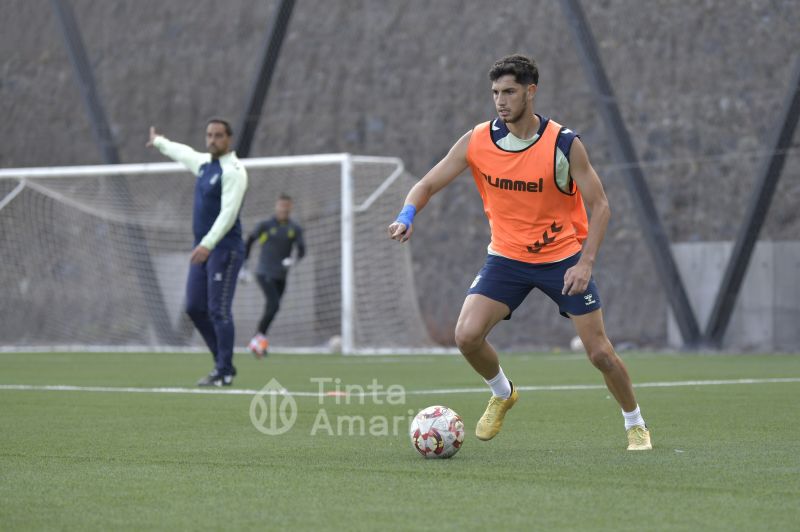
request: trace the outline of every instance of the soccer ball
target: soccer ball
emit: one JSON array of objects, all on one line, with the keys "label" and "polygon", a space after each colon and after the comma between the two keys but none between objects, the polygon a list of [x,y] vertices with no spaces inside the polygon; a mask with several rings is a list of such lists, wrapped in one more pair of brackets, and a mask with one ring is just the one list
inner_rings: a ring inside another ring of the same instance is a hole
[{"label": "soccer ball", "polygon": [[456,454],[462,446],[465,435],[464,425],[460,416],[454,411],[446,407],[437,405],[428,407],[420,411],[414,418],[411,424],[409,433],[413,448],[426,458],[449,458]]},{"label": "soccer ball", "polygon": [[331,353],[338,354],[342,353],[342,341],[341,336],[335,335],[329,338],[328,347]]},{"label": "soccer ball", "polygon": [[584,350],[584,345],[580,337],[578,336],[574,336],[570,342],[570,349],[575,352],[579,352]]}]

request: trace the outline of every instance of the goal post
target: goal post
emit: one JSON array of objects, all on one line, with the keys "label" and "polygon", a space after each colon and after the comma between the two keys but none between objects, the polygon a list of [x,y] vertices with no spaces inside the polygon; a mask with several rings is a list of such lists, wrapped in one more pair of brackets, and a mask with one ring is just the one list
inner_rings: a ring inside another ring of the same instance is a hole
[{"label": "goal post", "polygon": [[[191,239],[191,222],[194,179],[181,164],[169,162],[108,165],[0,169],[0,249],[3,257],[0,272],[0,307],[5,318],[0,325],[0,349],[170,350],[204,347],[182,310]],[[289,271],[287,290],[269,334],[274,351],[297,352],[394,353],[437,350],[422,319],[415,292],[410,247],[389,241],[385,231],[414,181],[398,158],[357,156],[345,153],[242,159],[250,180],[241,215],[245,235],[261,220],[272,216],[276,198],[283,193],[293,196],[295,207],[292,217],[305,229],[307,255]],[[233,304],[237,348],[245,347],[263,310],[264,297],[256,283],[239,282]],[[260,251],[254,244],[248,264],[252,271]]]},{"label": "goal post", "polygon": [[341,348],[344,353],[352,353],[355,347],[354,336],[354,256],[354,230],[352,161],[351,156],[345,155],[341,162],[341,248],[341,297],[342,305]]}]

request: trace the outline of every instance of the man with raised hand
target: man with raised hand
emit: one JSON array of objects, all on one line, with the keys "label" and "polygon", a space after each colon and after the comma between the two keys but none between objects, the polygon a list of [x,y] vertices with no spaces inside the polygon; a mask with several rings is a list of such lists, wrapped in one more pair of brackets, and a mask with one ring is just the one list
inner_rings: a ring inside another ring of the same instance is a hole
[{"label": "man with raised hand", "polygon": [[196,176],[193,213],[194,246],[190,259],[190,266],[186,289],[186,311],[214,357],[214,369],[205,377],[198,381],[198,386],[230,386],[236,373],[232,362],[235,331],[232,313],[232,303],[239,271],[243,262],[244,250],[240,213],[248,183],[246,170],[232,150],[232,129],[227,121],[215,118],[208,121],[206,127],[206,153],[197,152],[190,147],[167,139],[151,127],[148,147],[155,147],[164,155],[182,164]]}]

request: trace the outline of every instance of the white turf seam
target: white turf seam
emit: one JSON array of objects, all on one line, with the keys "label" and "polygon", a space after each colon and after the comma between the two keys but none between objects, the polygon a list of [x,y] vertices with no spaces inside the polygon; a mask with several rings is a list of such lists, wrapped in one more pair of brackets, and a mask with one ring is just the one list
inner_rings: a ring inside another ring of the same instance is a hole
[{"label": "white turf seam", "polygon": [[[0,391],[46,391],[124,393],[154,393],[220,395],[253,395],[259,393],[274,395],[280,393],[274,390],[264,391],[256,389],[159,387],[154,388],[57,385],[48,385],[0,384]],[[633,386],[636,388],[659,388],[700,386],[787,383],[800,383],[800,377],[785,378],[742,379],[724,380],[700,380],[640,383]],[[606,385],[576,385],[528,386],[518,386],[519,391],[560,391],[605,390]],[[463,388],[416,390],[405,390],[405,395],[431,395],[471,393],[487,393],[487,387]],[[281,394],[289,394],[296,397],[330,397],[332,393],[304,392],[290,392],[284,389]],[[375,392],[355,393],[349,395],[356,397],[363,395],[368,397],[388,395],[386,390],[380,390]],[[343,391],[341,395],[347,395]]]}]

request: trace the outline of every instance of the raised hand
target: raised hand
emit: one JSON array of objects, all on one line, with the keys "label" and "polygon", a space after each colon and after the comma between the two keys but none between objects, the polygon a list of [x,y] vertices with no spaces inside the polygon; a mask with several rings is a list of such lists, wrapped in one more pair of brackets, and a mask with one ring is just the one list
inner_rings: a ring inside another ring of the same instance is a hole
[{"label": "raised hand", "polygon": [[156,132],[156,128],[154,126],[150,126],[149,131],[149,141],[146,143],[146,147],[153,147],[155,138],[160,135]]}]

